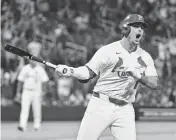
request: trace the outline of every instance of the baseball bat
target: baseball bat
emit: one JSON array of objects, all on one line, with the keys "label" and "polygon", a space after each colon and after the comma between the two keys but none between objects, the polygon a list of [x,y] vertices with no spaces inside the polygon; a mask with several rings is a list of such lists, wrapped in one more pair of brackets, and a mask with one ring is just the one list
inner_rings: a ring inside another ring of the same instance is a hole
[{"label": "baseball bat", "polygon": [[22,57],[32,60],[37,62],[42,63],[50,67],[55,69],[57,66],[40,58],[37,57],[21,49],[8,44],[6,44],[4,48],[7,52],[9,52],[13,54],[15,54]]}]

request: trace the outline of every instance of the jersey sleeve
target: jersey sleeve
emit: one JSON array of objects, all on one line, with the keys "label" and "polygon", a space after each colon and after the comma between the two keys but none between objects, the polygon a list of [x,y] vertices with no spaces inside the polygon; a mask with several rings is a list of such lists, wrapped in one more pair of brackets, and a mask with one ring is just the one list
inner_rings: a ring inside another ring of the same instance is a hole
[{"label": "jersey sleeve", "polygon": [[40,80],[43,82],[45,82],[49,81],[49,78],[44,68],[42,66],[41,68],[40,72],[41,76],[42,79]]},{"label": "jersey sleeve", "polygon": [[145,72],[145,76],[158,76],[154,63],[154,62],[151,56],[148,54],[149,55],[145,55],[146,65],[147,65],[146,68]]},{"label": "jersey sleeve", "polygon": [[105,50],[104,48],[100,48],[94,55],[90,61],[85,65],[92,70],[96,75],[98,75],[102,68],[105,67],[107,60],[107,54],[108,54]]},{"label": "jersey sleeve", "polygon": [[26,67],[23,67],[19,73],[17,79],[19,81],[24,82],[26,73],[27,71],[26,72]]}]

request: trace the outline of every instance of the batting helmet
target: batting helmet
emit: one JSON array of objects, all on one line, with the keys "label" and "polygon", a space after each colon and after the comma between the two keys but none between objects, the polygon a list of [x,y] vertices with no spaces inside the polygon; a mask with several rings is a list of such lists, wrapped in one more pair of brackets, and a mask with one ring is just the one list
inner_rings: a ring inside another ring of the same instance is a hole
[{"label": "batting helmet", "polygon": [[144,20],[143,16],[142,16],[138,14],[132,14],[130,15],[129,15],[124,19],[122,27],[122,36],[123,36],[127,37],[131,30],[131,27],[130,26],[136,23],[141,23],[143,26],[143,28],[147,28],[148,26],[148,25]]}]

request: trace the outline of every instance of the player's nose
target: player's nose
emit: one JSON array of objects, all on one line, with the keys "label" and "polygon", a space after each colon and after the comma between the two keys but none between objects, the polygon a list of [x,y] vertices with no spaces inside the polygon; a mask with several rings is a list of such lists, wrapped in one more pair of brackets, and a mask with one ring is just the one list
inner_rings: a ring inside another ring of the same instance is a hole
[{"label": "player's nose", "polygon": [[139,31],[142,31],[143,28],[140,26],[138,28]]},{"label": "player's nose", "polygon": [[137,29],[139,33],[142,33],[143,30],[142,27],[138,27]]}]

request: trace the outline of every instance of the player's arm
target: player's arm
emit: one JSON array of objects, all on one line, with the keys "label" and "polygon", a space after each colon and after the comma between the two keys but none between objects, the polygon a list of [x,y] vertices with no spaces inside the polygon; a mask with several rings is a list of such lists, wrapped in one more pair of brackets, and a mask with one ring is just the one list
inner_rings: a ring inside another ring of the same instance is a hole
[{"label": "player's arm", "polygon": [[56,70],[57,71],[58,71],[63,75],[68,76],[72,76],[76,78],[81,80],[85,80],[90,78],[93,72],[91,74],[91,70],[86,66],[81,66],[77,68],[69,67],[65,65],[59,65]]},{"label": "player's arm", "polygon": [[[158,87],[159,83],[159,79],[157,74],[156,69],[154,65],[154,62],[151,56],[149,55],[147,56],[146,57],[146,65],[147,65],[145,70],[144,72],[144,76],[143,74],[139,80],[141,83],[152,89],[155,89],[155,91]],[[145,60],[145,57],[144,58]]]},{"label": "player's arm", "polygon": [[65,76],[71,76],[76,78],[80,80],[87,81],[90,79],[94,78],[97,75],[104,65],[104,61],[106,57],[105,58],[104,50],[100,49],[94,54],[94,55],[90,61],[84,66],[81,66],[77,68],[69,67],[65,65],[58,65],[56,69],[56,72],[58,72],[58,74]]},{"label": "player's arm", "polygon": [[21,97],[22,89],[23,91],[23,86],[24,82],[23,82],[25,77],[25,73],[26,69],[23,67],[19,73],[18,77],[17,78],[17,87],[16,94],[16,98],[20,98]]},{"label": "player's arm", "polygon": [[42,84],[42,94],[45,95],[48,90],[48,86],[49,78],[47,73],[43,67],[40,67],[40,76],[42,79],[41,78]]},{"label": "player's arm", "polygon": [[158,87],[158,80],[159,82],[158,76],[147,76],[143,75],[135,69],[131,68],[128,69],[130,75],[136,79],[138,81],[144,85],[145,85],[150,88],[156,90]]},{"label": "player's arm", "polygon": [[144,57],[146,64],[146,68],[144,72],[144,75],[143,75],[135,69],[134,68],[130,68],[129,70],[129,74],[132,76],[141,83],[152,89],[156,90],[158,87],[159,79],[155,68],[154,63],[150,55],[149,55],[145,57]]},{"label": "player's arm", "polygon": [[23,82],[21,81],[17,81],[17,87],[16,94],[14,100],[16,103],[20,103],[21,101],[21,97],[23,86]]},{"label": "player's arm", "polygon": [[157,76],[141,76],[140,80],[139,78],[139,82],[140,82],[150,88],[156,90],[158,87],[158,82],[159,80]]}]

